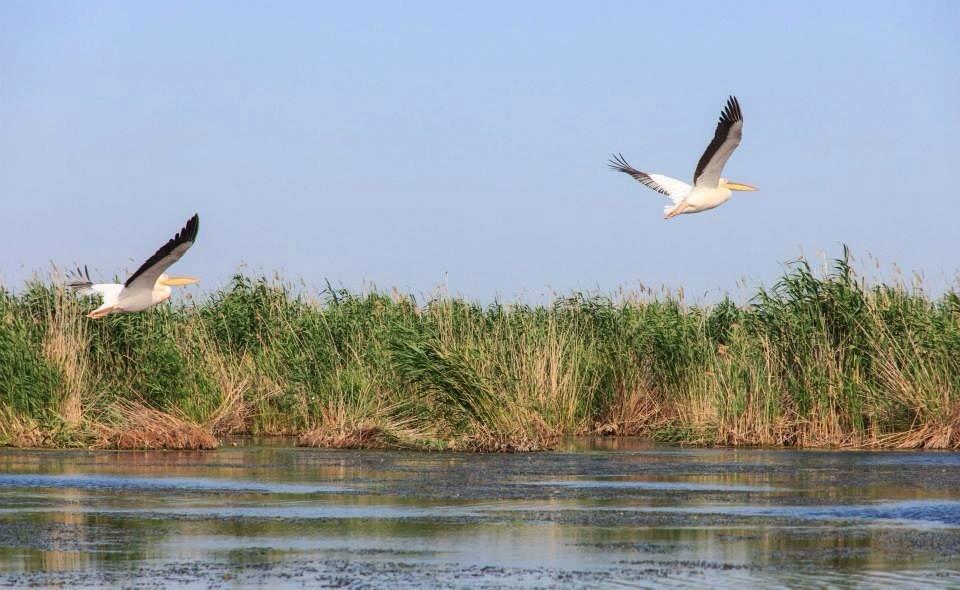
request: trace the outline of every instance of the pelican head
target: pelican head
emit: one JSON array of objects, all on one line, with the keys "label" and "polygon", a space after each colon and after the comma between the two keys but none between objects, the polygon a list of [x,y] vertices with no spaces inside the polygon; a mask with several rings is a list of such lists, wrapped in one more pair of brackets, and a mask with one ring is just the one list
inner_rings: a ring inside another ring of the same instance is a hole
[{"label": "pelican head", "polygon": [[757,188],[751,185],[742,183],[732,182],[725,178],[720,178],[719,186],[734,191],[748,191],[750,192],[759,190]]},{"label": "pelican head", "polygon": [[183,286],[198,283],[200,279],[193,277],[170,276],[165,273],[160,275],[157,282],[158,284],[166,286]]}]

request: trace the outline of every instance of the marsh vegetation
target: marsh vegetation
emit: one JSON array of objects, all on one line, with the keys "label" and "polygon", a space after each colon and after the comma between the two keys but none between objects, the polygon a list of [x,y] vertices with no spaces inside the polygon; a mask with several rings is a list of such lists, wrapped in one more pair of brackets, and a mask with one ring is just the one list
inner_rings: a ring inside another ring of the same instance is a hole
[{"label": "marsh vegetation", "polygon": [[21,446],[155,448],[212,447],[225,434],[292,435],[311,446],[520,451],[550,449],[562,436],[588,434],[647,436],[658,440],[704,445],[857,446],[912,448],[960,447],[960,297],[952,290],[937,298],[903,284],[870,284],[855,274],[845,255],[822,274],[799,261],[776,283],[740,305],[727,298],[709,305],[688,304],[679,296],[642,293],[614,298],[576,293],[547,305],[477,303],[447,296],[425,300],[380,292],[358,294],[330,288],[312,297],[277,280],[237,275],[228,286],[201,300],[92,321],[84,316],[97,302],[75,298],[51,280],[31,282],[15,292],[0,290],[0,444]]}]

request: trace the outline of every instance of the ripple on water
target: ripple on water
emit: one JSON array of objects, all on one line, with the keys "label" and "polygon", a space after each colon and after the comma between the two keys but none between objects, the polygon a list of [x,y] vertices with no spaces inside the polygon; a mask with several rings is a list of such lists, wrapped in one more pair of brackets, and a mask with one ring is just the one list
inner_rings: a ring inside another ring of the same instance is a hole
[{"label": "ripple on water", "polygon": [[286,494],[314,494],[350,492],[355,490],[347,486],[302,484],[209,478],[190,478],[170,477],[156,478],[92,475],[74,475],[4,474],[0,476],[0,488],[37,488],[144,491],[157,490],[220,492],[252,492]]},{"label": "ripple on water", "polygon": [[887,502],[872,504],[804,506],[725,504],[717,504],[694,506],[662,507],[598,507],[593,510],[606,511],[693,514],[769,517],[821,520],[836,520],[895,521],[900,524],[923,528],[933,525],[960,526],[960,501],[919,501]]},{"label": "ripple on water", "polygon": [[784,491],[783,489],[764,485],[745,485],[710,483],[699,483],[668,481],[637,481],[617,479],[559,479],[557,480],[545,480],[525,482],[521,482],[522,485],[584,489],[630,489],[643,490],[723,492],[773,492]]},{"label": "ripple on water", "polygon": [[782,507],[777,509],[778,513],[821,519],[837,518],[842,519],[892,520],[908,523],[924,523],[948,525],[960,525],[960,501],[938,501],[914,500],[913,501],[887,502],[865,505],[847,505],[812,507]]}]

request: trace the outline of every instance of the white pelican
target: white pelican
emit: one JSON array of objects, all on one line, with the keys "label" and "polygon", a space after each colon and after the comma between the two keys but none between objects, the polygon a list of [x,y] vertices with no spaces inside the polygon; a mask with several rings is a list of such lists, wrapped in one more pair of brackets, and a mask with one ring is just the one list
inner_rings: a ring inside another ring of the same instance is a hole
[{"label": "white pelican", "polygon": [[665,219],[669,219],[677,215],[702,212],[716,207],[729,200],[733,191],[755,191],[759,189],[747,184],[731,182],[720,176],[722,169],[732,153],[740,143],[742,133],[743,121],[740,105],[735,97],[731,96],[721,114],[713,139],[704,152],[699,161],[696,168],[693,187],[683,181],[659,174],[649,174],[636,170],[627,163],[622,155],[618,154],[610,161],[609,166],[614,169],[628,174],[649,188],[667,196],[673,201],[673,205],[664,207]]},{"label": "white pelican", "polygon": [[198,279],[191,277],[169,277],[164,271],[180,259],[196,240],[199,226],[199,218],[195,213],[178,233],[146,261],[124,284],[93,284],[85,266],[82,272],[78,269],[67,286],[85,295],[99,294],[102,298],[102,305],[87,315],[91,318],[99,318],[115,312],[138,312],[169,299],[172,291],[171,287],[197,283]]}]

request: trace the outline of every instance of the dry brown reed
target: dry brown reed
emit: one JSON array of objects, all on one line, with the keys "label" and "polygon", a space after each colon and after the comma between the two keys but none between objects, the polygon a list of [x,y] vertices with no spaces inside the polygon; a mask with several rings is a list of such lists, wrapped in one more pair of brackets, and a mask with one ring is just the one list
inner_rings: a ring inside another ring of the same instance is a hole
[{"label": "dry brown reed", "polygon": [[47,315],[41,351],[51,367],[59,372],[59,392],[56,410],[64,423],[71,427],[77,427],[81,425],[85,403],[92,402],[87,378],[89,372],[87,350],[89,338],[78,301],[61,287],[54,290],[54,303],[46,308]]},{"label": "dry brown reed", "polygon": [[193,422],[184,416],[162,411],[148,406],[141,402],[124,400],[118,400],[111,404],[93,425],[97,433],[96,440],[93,446],[102,448],[125,449],[144,449],[148,450],[165,449],[188,450],[215,449],[219,446],[218,439],[201,426]]}]

